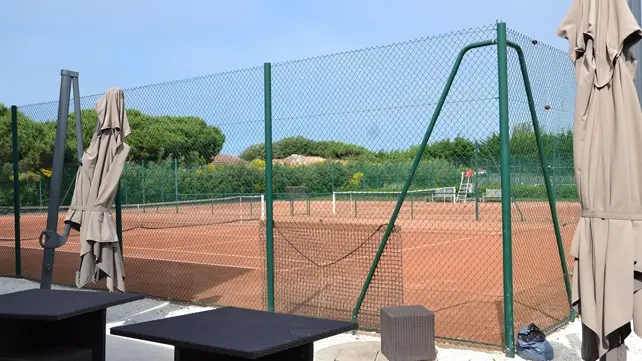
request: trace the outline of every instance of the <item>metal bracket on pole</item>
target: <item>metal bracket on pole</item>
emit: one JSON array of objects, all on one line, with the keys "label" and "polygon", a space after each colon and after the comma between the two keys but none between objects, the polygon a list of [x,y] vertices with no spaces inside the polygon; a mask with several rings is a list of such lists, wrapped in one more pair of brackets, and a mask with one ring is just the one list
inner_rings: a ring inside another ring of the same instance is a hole
[{"label": "metal bracket on pole", "polygon": [[66,224],[62,235],[57,234],[59,209],[61,201],[61,193],[67,125],[69,114],[69,107],[72,85],[74,92],[74,110],[76,126],[77,149],[78,160],[81,164],[84,151],[83,146],[82,125],[79,92],[78,72],[71,71],[62,69],[61,74],[61,81],[53,159],[46,229],[41,233],[39,243],[44,248],[40,289],[51,289],[55,249],[62,246],[66,243],[70,229],[70,224]]}]

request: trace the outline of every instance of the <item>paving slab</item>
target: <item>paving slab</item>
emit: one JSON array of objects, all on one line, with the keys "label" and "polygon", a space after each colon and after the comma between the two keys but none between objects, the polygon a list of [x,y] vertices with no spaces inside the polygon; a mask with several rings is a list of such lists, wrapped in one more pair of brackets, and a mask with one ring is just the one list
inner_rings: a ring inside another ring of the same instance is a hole
[{"label": "paving slab", "polygon": [[389,361],[381,352],[380,347],[380,342],[376,341],[353,341],[326,347],[315,352],[314,359],[316,361]]}]

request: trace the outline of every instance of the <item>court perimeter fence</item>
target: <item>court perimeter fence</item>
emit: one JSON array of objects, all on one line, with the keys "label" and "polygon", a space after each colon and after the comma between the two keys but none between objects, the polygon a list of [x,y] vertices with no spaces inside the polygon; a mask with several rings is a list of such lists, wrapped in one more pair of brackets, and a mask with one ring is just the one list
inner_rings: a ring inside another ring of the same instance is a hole
[{"label": "court perimeter fence", "polygon": [[[532,322],[548,331],[562,325],[572,317],[568,301],[568,250],[579,215],[572,160],[572,127],[575,84],[573,67],[566,53],[511,30],[500,23],[405,42],[128,89],[124,90],[131,135],[126,140],[132,147],[117,193],[121,203],[119,228],[125,260],[127,289],[156,297],[210,305],[226,305],[359,321],[361,328],[378,330],[379,307],[420,304],[436,313],[436,333],[442,342],[469,343],[514,352],[514,330]],[[13,144],[0,144],[0,275],[40,280],[42,251],[36,239],[45,226],[58,101],[13,108],[0,107],[0,132],[13,135]],[[78,261],[78,237],[73,233],[68,243],[56,251],[54,283],[73,287]],[[72,195],[76,170],[74,126],[69,126],[60,225]],[[93,107],[101,94],[81,97],[83,136],[87,148],[98,119]],[[104,287],[104,281],[90,287]]]}]

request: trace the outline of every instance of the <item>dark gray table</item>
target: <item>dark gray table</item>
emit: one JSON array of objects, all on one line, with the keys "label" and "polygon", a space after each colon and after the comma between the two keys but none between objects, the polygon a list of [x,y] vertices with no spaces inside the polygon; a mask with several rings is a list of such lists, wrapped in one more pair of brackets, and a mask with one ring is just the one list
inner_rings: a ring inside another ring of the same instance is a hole
[{"label": "dark gray table", "polygon": [[231,307],[224,307],[218,309],[111,328],[110,334],[172,345],[176,348],[174,360],[187,361],[226,361],[255,360],[268,361],[313,360],[313,342],[331,336],[356,329],[356,323],[306,317]]},{"label": "dark gray table", "polygon": [[106,308],[142,299],[144,295],[129,293],[88,292],[84,291],[36,289],[29,290],[0,295],[0,361],[5,357],[16,357],[26,352],[43,351],[67,346],[92,349],[92,360],[97,361],[105,361],[106,320]]}]

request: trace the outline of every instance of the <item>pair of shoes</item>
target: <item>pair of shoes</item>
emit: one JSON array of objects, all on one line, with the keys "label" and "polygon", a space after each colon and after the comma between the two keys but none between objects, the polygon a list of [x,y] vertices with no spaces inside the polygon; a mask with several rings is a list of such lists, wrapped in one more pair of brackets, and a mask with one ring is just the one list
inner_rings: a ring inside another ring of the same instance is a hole
[{"label": "pair of shoes", "polygon": [[530,325],[520,330],[517,336],[517,354],[526,360],[539,361],[548,361],[553,360],[554,356],[552,345],[547,341],[544,333],[534,324],[530,324]]}]

